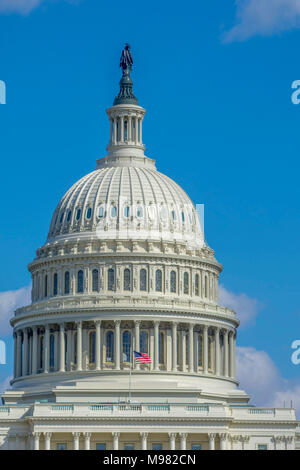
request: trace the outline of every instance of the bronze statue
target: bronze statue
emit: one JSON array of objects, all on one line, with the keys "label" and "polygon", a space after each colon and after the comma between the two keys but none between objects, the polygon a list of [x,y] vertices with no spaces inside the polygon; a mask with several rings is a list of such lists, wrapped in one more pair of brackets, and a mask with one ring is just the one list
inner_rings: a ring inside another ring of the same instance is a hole
[{"label": "bronze statue", "polygon": [[120,64],[121,69],[122,67],[123,75],[129,74],[131,72],[133,63],[133,59],[132,55],[130,51],[130,45],[127,43],[126,43],[121,55]]}]

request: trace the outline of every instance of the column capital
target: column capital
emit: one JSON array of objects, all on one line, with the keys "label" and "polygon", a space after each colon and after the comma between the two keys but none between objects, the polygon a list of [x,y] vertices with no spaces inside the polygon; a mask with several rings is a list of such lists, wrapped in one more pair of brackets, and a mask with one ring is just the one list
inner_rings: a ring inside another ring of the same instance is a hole
[{"label": "column capital", "polygon": [[147,438],[149,433],[147,432],[141,432],[140,435],[142,438]]},{"label": "column capital", "polygon": [[228,434],[226,433],[220,433],[219,436],[220,440],[225,441],[223,440],[227,440],[228,436]]},{"label": "column capital", "polygon": [[180,437],[180,438],[185,439],[187,438],[188,434],[189,433],[179,433]]},{"label": "column capital", "polygon": [[81,432],[72,432],[73,437],[76,438],[80,438],[81,434]]},{"label": "column capital", "polygon": [[116,326],[118,326],[119,327],[121,323],[121,320],[114,320],[115,327]]},{"label": "column capital", "polygon": [[52,435],[52,432],[45,432],[43,433],[46,439],[51,439]]},{"label": "column capital", "polygon": [[118,432],[113,432],[112,435],[114,438],[119,438],[120,437],[120,433]]},{"label": "column capital", "polygon": [[77,320],[79,321],[76,321],[77,328],[82,328],[82,322],[83,324],[82,320]]},{"label": "column capital", "polygon": [[134,320],[135,327],[136,326],[140,326],[142,322],[141,320]]},{"label": "column capital", "polygon": [[208,436],[210,440],[212,440],[216,438],[216,433],[209,433]]},{"label": "column capital", "polygon": [[[33,438],[38,439],[39,439],[42,433],[40,432],[32,432],[31,435]],[[17,434],[13,435],[16,436],[16,435]]]},{"label": "column capital", "polygon": [[90,439],[92,434],[91,432],[84,432],[83,435],[85,439]]},{"label": "column capital", "polygon": [[178,433],[168,433],[169,437],[174,438],[176,438],[177,434]]},{"label": "column capital", "polygon": [[97,320],[99,319],[95,320],[94,321],[95,325],[97,326],[101,326],[101,324],[102,320]]}]

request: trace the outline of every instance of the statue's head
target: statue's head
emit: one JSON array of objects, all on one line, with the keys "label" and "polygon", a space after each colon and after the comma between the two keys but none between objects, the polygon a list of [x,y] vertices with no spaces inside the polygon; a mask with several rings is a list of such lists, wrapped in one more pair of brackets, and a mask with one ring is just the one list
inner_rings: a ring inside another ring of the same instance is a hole
[{"label": "statue's head", "polygon": [[130,49],[130,46],[127,42],[125,45],[125,49],[128,50]]}]

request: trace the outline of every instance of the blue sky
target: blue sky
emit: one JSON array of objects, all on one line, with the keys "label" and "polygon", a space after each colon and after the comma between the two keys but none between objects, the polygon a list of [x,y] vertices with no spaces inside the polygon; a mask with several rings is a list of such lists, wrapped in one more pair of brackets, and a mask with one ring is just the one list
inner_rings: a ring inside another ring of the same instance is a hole
[{"label": "blue sky", "polygon": [[[300,78],[300,65],[297,48],[300,38],[300,0],[222,0],[174,2],[123,2],[49,0],[0,0],[0,78],[7,84],[7,105],[0,105],[1,200],[2,204],[0,239],[0,338],[7,340],[9,356],[11,349],[7,319],[14,307],[27,299],[30,278],[26,267],[46,238],[52,213],[61,196],[79,178],[94,169],[96,159],[105,155],[109,131],[105,109],[110,106],[118,90],[120,53],[125,41],[131,44],[135,62],[133,77],[135,93],[147,111],[143,132],[147,155],[157,160],[158,169],[176,180],[188,193],[195,203],[205,203],[206,238],[224,268],[221,280],[223,301],[235,307],[243,321],[238,333],[240,378],[243,386],[254,395],[254,403],[283,405],[283,400],[296,400],[300,393],[300,367],[291,363],[291,343],[300,337],[299,276],[299,141],[300,107],[291,103],[292,82]],[[7,366],[0,366],[0,382],[10,375],[11,357]],[[253,362],[257,373],[249,377],[245,364],[253,371]]]}]

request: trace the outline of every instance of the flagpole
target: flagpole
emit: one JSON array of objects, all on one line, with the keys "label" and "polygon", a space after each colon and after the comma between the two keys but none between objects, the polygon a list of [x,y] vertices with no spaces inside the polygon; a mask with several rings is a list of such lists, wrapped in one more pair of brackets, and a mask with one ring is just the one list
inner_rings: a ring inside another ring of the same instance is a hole
[{"label": "flagpole", "polygon": [[129,379],[129,404],[131,400],[131,376],[132,360],[132,347],[131,349],[130,360],[130,364]]}]

